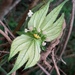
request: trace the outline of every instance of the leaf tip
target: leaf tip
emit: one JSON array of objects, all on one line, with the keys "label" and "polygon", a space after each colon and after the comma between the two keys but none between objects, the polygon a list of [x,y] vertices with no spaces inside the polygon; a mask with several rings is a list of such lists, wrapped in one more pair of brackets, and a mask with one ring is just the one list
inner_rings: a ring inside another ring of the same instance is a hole
[{"label": "leaf tip", "polygon": [[9,54],[8,60],[9,62],[11,58],[12,58]]},{"label": "leaf tip", "polygon": [[30,67],[27,65],[26,65],[23,70],[27,70],[28,68],[32,68]]}]

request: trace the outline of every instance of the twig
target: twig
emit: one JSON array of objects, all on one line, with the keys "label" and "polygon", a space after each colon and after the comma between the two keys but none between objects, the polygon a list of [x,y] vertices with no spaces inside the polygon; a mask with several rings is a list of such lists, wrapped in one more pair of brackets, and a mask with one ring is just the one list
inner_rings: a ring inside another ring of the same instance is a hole
[{"label": "twig", "polygon": [[10,7],[6,13],[5,15],[17,5],[21,0],[16,0]]},{"label": "twig", "polygon": [[56,68],[57,75],[60,75],[60,73],[55,60],[54,55],[54,50],[52,50],[52,59],[54,64],[55,70]]},{"label": "twig", "polygon": [[33,0],[33,1],[30,5],[28,9],[27,9],[22,17],[22,18],[19,22],[13,33],[15,36],[16,32],[17,31],[21,28],[21,27],[25,21],[25,20],[27,16],[27,14],[29,11],[31,9],[36,5],[39,0]]},{"label": "twig", "polygon": [[29,70],[22,73],[20,74],[24,75],[27,75],[33,71],[39,69],[39,67],[37,66],[33,67],[35,68],[29,69]]},{"label": "twig", "polygon": [[12,75],[16,75],[16,71],[11,74]]},{"label": "twig", "polygon": [[12,3],[13,0],[3,0],[2,4],[0,8],[1,9],[0,12],[0,20],[3,19],[4,16],[8,10],[8,9]]},{"label": "twig", "polygon": [[55,48],[55,46],[59,44],[59,39],[57,39],[53,41],[49,46],[46,52],[44,54],[44,51],[41,55],[41,60],[46,61],[46,59],[50,53],[51,53],[53,48]]},{"label": "twig", "polygon": [[72,31],[74,20],[75,8],[75,0],[72,0],[73,5],[71,17],[70,26],[68,35],[66,40],[64,46],[60,55],[60,59],[61,58],[64,52],[64,50],[65,50],[70,37]]},{"label": "twig", "polygon": [[9,53],[8,51],[0,51],[0,53],[10,54]]},{"label": "twig", "polygon": [[[35,68],[29,69],[29,70],[24,72],[24,73],[21,74],[23,75],[27,75],[31,72],[40,68],[38,65],[34,67]],[[41,64],[41,66],[44,66],[44,64]],[[47,69],[47,65],[45,68]]]},{"label": "twig", "polygon": [[15,38],[15,37],[5,25],[0,19],[0,23],[5,29],[6,27],[6,29],[13,38]]},{"label": "twig", "polygon": [[59,68],[60,71],[65,75],[67,75],[64,71]]},{"label": "twig", "polygon": [[10,44],[11,44],[12,40],[0,29],[0,33],[7,39]]},{"label": "twig", "polygon": [[[0,15],[0,19],[3,19],[4,16],[8,14],[8,12],[14,8],[21,0],[16,0],[13,4],[8,7],[7,5],[8,8],[5,7],[5,10],[0,12],[2,15]],[[11,0],[9,0],[9,1],[10,1]],[[10,2],[10,4],[11,4],[11,3]],[[2,7],[2,9],[3,9],[3,8]]]},{"label": "twig", "polygon": [[70,58],[75,57],[75,56],[74,52],[73,54],[70,54],[63,57],[64,58]]},{"label": "twig", "polygon": [[5,47],[10,44],[7,42],[8,43],[0,44],[0,47]]},{"label": "twig", "polygon": [[50,64],[51,61],[44,61],[45,66],[46,65],[45,69],[46,67],[50,70],[52,67]]},{"label": "twig", "polygon": [[8,34],[8,32],[6,28],[4,28],[5,34],[9,35]]},{"label": "twig", "polygon": [[38,62],[37,64],[46,75],[50,75]]}]

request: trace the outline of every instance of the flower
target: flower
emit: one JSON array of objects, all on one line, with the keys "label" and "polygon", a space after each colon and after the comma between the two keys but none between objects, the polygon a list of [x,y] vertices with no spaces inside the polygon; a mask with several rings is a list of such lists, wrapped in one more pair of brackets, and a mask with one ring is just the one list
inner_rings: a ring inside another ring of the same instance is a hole
[{"label": "flower", "polygon": [[33,29],[33,27],[29,27],[29,30],[32,31]]},{"label": "flower", "polygon": [[26,34],[29,30],[27,29],[25,29]]},{"label": "flower", "polygon": [[30,10],[29,9],[28,16],[29,17],[31,17],[33,14],[34,13]]},{"label": "flower", "polygon": [[35,38],[39,39],[41,37],[37,34],[33,34]]},{"label": "flower", "polygon": [[45,46],[46,44],[46,42],[44,42],[43,41],[42,46]]}]

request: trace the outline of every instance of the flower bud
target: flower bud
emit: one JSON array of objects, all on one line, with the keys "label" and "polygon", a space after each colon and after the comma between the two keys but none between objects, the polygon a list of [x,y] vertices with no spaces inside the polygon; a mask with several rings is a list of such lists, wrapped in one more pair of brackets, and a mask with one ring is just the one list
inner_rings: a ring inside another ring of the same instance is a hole
[{"label": "flower bud", "polygon": [[29,27],[29,30],[32,31],[33,29],[33,27]]},{"label": "flower bud", "polygon": [[28,16],[29,17],[31,17],[33,14],[34,13],[30,10],[29,9]]},{"label": "flower bud", "polygon": [[46,44],[46,42],[44,42],[43,41],[42,46],[45,46]]},{"label": "flower bud", "polygon": [[25,29],[26,34],[29,30],[27,29]]}]

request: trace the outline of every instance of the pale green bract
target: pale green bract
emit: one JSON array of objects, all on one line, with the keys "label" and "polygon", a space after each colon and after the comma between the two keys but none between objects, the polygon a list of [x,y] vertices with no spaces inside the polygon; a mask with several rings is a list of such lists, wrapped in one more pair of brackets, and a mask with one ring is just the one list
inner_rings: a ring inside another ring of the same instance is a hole
[{"label": "pale green bract", "polygon": [[[19,54],[16,61],[14,66],[13,69],[6,75],[10,75],[10,74],[18,69],[26,63],[25,68],[23,69],[25,69],[29,68],[33,66],[39,61],[40,57],[41,48],[40,47],[42,44],[42,42],[47,41],[49,42],[55,39],[61,34],[63,22],[64,22],[64,14],[61,15],[60,18],[58,18],[57,22],[56,19],[57,18],[60,11],[63,6],[68,0],[66,0],[54,9],[47,15],[48,10],[49,6],[49,3],[53,1],[51,0],[39,10],[33,14],[33,15],[29,21],[28,24],[28,32],[25,32],[27,33],[20,35],[22,36],[19,36],[15,39],[14,40],[12,43],[10,53],[9,60],[13,57],[18,53],[19,53]],[[32,30],[29,29],[33,28],[32,29]]]}]

